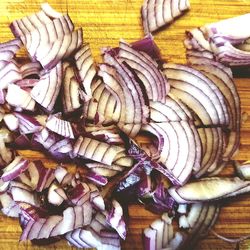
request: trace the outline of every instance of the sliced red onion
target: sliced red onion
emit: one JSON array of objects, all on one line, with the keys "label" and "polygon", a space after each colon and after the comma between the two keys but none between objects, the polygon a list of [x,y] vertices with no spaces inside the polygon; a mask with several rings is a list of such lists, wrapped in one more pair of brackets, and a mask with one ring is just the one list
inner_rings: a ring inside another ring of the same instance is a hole
[{"label": "sliced red onion", "polygon": [[187,113],[183,106],[185,105],[179,100],[176,100],[168,95],[164,104],[159,102],[150,102],[150,111],[151,111],[150,115],[150,119],[154,122],[167,122],[171,121],[192,120],[192,114],[188,111]]},{"label": "sliced red onion", "polygon": [[27,79],[22,79],[16,82],[16,85],[20,86],[22,88],[33,88],[39,81],[39,79],[33,79],[25,78]]},{"label": "sliced red onion", "polygon": [[42,162],[43,161],[38,160],[30,163],[27,170],[29,174],[30,178],[30,182],[29,186],[33,189],[31,190],[36,190],[37,192],[41,192],[45,189],[49,187],[55,178],[54,173],[55,170],[50,168],[45,168]]},{"label": "sliced red onion", "polygon": [[73,178],[73,175],[67,171],[64,167],[60,166],[58,166],[55,170],[55,177],[59,184],[63,187],[70,184]]},{"label": "sliced red onion", "polygon": [[144,85],[146,89],[149,100],[157,101],[165,103],[166,95],[169,91],[169,85],[166,78],[159,69],[158,64],[150,57],[146,54],[142,52],[134,50],[132,46],[128,44],[123,41],[120,41],[118,57],[124,61],[133,69]]},{"label": "sliced red onion", "polygon": [[32,15],[21,18],[22,19],[15,20],[10,24],[10,28],[12,32],[15,37],[19,37],[24,35],[27,33],[31,32],[32,30],[37,29],[42,26],[51,22],[52,22],[50,18],[42,11],[39,11],[39,12],[32,14]]},{"label": "sliced red onion", "polygon": [[[100,68],[99,75],[102,76],[105,83],[108,88],[115,97],[119,106],[121,107],[119,121],[120,125],[120,129],[124,130],[127,134],[131,134],[134,136],[139,132],[140,128],[140,124],[146,123],[148,118],[149,112],[147,105],[147,100],[143,94],[141,86],[136,82],[134,77],[127,67],[123,64],[121,64],[107,53],[103,56],[107,59],[104,61],[116,67],[116,69],[105,64],[101,65]],[[131,130],[131,127],[126,128],[126,124],[133,124],[137,125],[136,131]],[[132,92],[137,93],[132,96],[131,94]]]},{"label": "sliced red onion", "polygon": [[195,171],[194,172],[195,176],[198,178],[205,174],[209,173],[209,169],[213,169],[216,168],[222,156],[224,148],[223,137],[223,132],[221,128],[219,127],[215,127],[217,128],[199,128],[198,131],[201,140],[202,146],[202,150],[203,154],[201,164],[201,168]]},{"label": "sliced red onion", "polygon": [[115,229],[119,235],[124,241],[126,237],[126,225],[123,216],[123,210],[120,204],[115,200],[113,200],[112,203],[112,208],[109,214],[108,215],[107,221],[113,229]]},{"label": "sliced red onion", "polygon": [[44,46],[49,46],[57,40],[59,39],[63,39],[65,35],[69,34],[69,33],[73,32],[74,28],[74,26],[69,16],[67,15],[61,15],[60,17],[53,20],[53,21],[43,25],[20,37],[20,38],[25,46],[29,54],[32,59],[37,59],[37,54],[40,49],[46,47]]},{"label": "sliced red onion", "polygon": [[58,12],[49,5],[49,3],[45,2],[46,3],[42,3],[41,6],[42,11],[49,17],[53,19],[55,18],[59,18],[63,15],[62,14]]},{"label": "sliced red onion", "polygon": [[210,200],[214,200],[226,198],[247,192],[250,190],[249,186],[250,182],[241,180],[237,177],[233,178],[228,178],[213,177],[201,179],[195,182],[190,182],[181,187],[171,187],[169,190],[169,194],[179,203],[194,203],[206,201]]},{"label": "sliced red onion", "polygon": [[47,213],[48,212],[44,209],[43,208],[34,206],[27,203],[21,202],[19,202],[18,205],[20,208],[22,216],[28,221],[31,220],[36,220],[40,218],[45,218]]},{"label": "sliced red onion", "polygon": [[104,82],[99,79],[96,80],[96,81],[92,83],[91,87],[92,97],[89,101],[85,103],[84,108],[84,115],[86,119],[97,124],[109,124],[114,122],[118,122],[118,120],[120,116],[120,112],[121,108],[119,102],[116,101],[116,99],[112,93],[106,88]]},{"label": "sliced red onion", "polygon": [[[184,184],[189,178],[193,169],[193,165],[195,161],[196,155],[196,148],[192,149],[192,147],[195,143],[194,135],[188,123],[184,121],[180,122],[158,123],[151,123],[143,127],[143,131],[144,130],[148,131],[159,137],[158,148],[158,152],[160,156],[159,161],[166,165],[168,169],[172,172],[175,178],[179,180],[180,183]],[[174,145],[176,145],[174,149]]]},{"label": "sliced red onion", "polygon": [[86,202],[81,206],[70,207],[63,211],[63,216],[53,215],[55,216],[50,216],[46,218],[40,218],[35,221],[30,220],[24,229],[20,238],[20,240],[28,240],[46,238],[64,234],[77,228],[90,224],[92,217],[92,209],[90,204]]},{"label": "sliced red onion", "polygon": [[59,141],[58,141],[49,148],[48,152],[52,157],[55,160],[61,163],[63,162],[67,162],[71,160],[70,155],[73,149],[72,144],[72,142],[68,139],[67,138]]},{"label": "sliced red onion", "polygon": [[79,157],[81,157],[105,164],[111,166],[117,154],[125,150],[124,148],[118,146],[112,145],[92,139],[86,137],[84,138],[80,136],[77,140],[74,146],[73,150],[73,154]]},{"label": "sliced red onion", "polygon": [[6,126],[7,126],[10,131],[13,131],[17,130],[18,126],[19,128],[19,123],[18,118],[15,118],[17,117],[13,114],[5,114],[3,118],[4,121]]},{"label": "sliced red onion", "polygon": [[85,176],[87,179],[91,181],[95,184],[101,186],[105,186],[108,182],[107,178],[92,172],[88,172]]},{"label": "sliced red onion", "polygon": [[12,180],[10,188],[10,192],[12,196],[14,201],[18,203],[21,202],[27,203],[31,205],[38,206],[39,208],[40,204],[40,200],[38,198],[37,193],[32,192],[32,189],[28,186],[22,183],[21,183],[13,181]]},{"label": "sliced red onion", "polygon": [[38,83],[34,86],[31,92],[31,95],[33,99],[43,107],[50,112],[53,110],[56,100],[59,94],[60,89],[62,80],[62,64],[58,63],[56,66],[43,76],[41,78]]},{"label": "sliced red onion", "polygon": [[78,50],[74,56],[76,65],[78,72],[77,72],[79,76],[82,83],[82,85],[86,94],[89,98],[92,96],[91,86],[93,79],[96,74],[95,65],[94,67],[94,62],[90,48],[89,44],[83,44],[80,50]]},{"label": "sliced red onion", "polygon": [[64,137],[74,139],[74,136],[72,127],[69,121],[63,120],[59,118],[55,115],[51,115],[50,117],[49,115],[46,125],[46,127],[50,130]]},{"label": "sliced red onion", "polygon": [[4,167],[12,161],[15,155],[10,149],[6,147],[5,142],[6,141],[2,138],[0,138],[0,166],[3,167]]},{"label": "sliced red onion", "polygon": [[1,179],[5,182],[15,179],[17,177],[28,168],[28,160],[23,159],[21,156],[16,156],[14,160],[8,165],[3,169],[3,173],[1,177]]},{"label": "sliced red onion", "polygon": [[248,161],[243,163],[243,164],[238,163],[240,162],[235,161],[234,163],[237,173],[239,177],[245,180],[250,180],[250,166]]},{"label": "sliced red onion", "polygon": [[111,229],[107,222],[106,218],[107,212],[105,211],[101,213],[97,213],[93,219],[90,225],[87,229],[81,229],[75,230],[71,232],[66,235],[66,239],[73,245],[80,248],[85,247],[83,248],[95,247],[98,249],[109,249],[116,250],[121,249],[119,236],[116,232]]},{"label": "sliced red onion", "polygon": [[15,39],[2,43],[0,43],[0,70],[2,70],[2,69],[7,63],[11,61],[11,59],[15,56],[16,52],[20,49],[21,45],[21,41],[19,39]]},{"label": "sliced red onion", "polygon": [[12,199],[11,195],[7,193],[4,193],[0,195],[0,201],[2,209],[1,208],[2,213],[10,217],[18,217],[20,213],[21,212],[19,207],[16,202]]},{"label": "sliced red onion", "polygon": [[141,51],[146,53],[152,58],[156,60],[158,60],[162,57],[160,55],[160,51],[159,49],[154,41],[153,35],[149,34],[142,39],[135,42],[131,43],[132,48],[138,51]]},{"label": "sliced red onion", "polygon": [[40,123],[33,117],[29,115],[24,114],[17,112],[15,112],[14,115],[18,120],[19,124],[19,129],[21,134],[27,134],[34,133],[40,131],[42,127]]},{"label": "sliced red onion", "polygon": [[72,32],[73,33],[65,34],[63,37],[59,38],[52,43],[50,44],[41,44],[37,50],[35,56],[36,56],[36,60],[40,62],[43,68],[47,69],[51,69],[57,65],[61,60],[68,57],[78,49],[79,49],[82,44],[83,40],[82,34],[82,30],[80,27],[79,29]]},{"label": "sliced red onion", "polygon": [[80,98],[80,87],[75,77],[75,74],[73,68],[67,63],[63,63],[64,73],[62,85],[63,90],[62,91],[62,100],[64,112],[65,113],[67,114],[73,112],[81,107]]},{"label": "sliced red onion", "polygon": [[5,98],[6,94],[4,90],[2,89],[0,89],[0,104],[4,104],[5,102]]},{"label": "sliced red onion", "polygon": [[38,78],[39,78],[39,75],[42,68],[41,67],[40,63],[36,62],[29,62],[31,63],[27,63],[21,66],[20,69],[23,78],[27,78],[32,76]]},{"label": "sliced red onion", "polygon": [[9,61],[0,71],[0,85],[1,89],[5,89],[7,88],[9,84],[14,83],[22,79],[22,73],[19,67],[15,61]]},{"label": "sliced red onion", "polygon": [[9,84],[8,87],[6,98],[7,103],[8,103],[12,106],[30,111],[34,111],[35,109],[35,102],[32,98],[29,92],[26,91],[22,89],[18,86],[14,84]]},{"label": "sliced red onion", "polygon": [[85,183],[79,183],[72,189],[67,193],[69,202],[74,205],[78,205],[79,206],[83,204],[87,201],[89,201],[90,197],[90,187]]},{"label": "sliced red onion", "polygon": [[[112,67],[105,65],[101,65],[100,68],[99,75],[102,76],[105,83],[108,88],[111,92],[117,98],[117,102],[120,102],[122,106],[121,114],[119,122],[127,124],[132,123],[136,124],[145,123],[147,120],[149,115],[148,104],[148,99],[146,95],[144,87],[138,82],[136,80],[134,76],[131,72],[126,64],[122,63],[115,58],[111,56],[107,50],[104,56],[104,62],[110,64]],[[130,112],[134,109],[134,113]],[[133,91],[133,96],[130,95]],[[127,105],[124,107],[123,105]]]},{"label": "sliced red onion", "polygon": [[141,12],[144,31],[147,34],[156,31],[162,27],[170,23],[176,18],[183,14],[183,12],[184,12],[190,9],[190,5],[189,1],[173,0],[175,1],[163,1],[145,0],[143,5],[141,8]]},{"label": "sliced red onion", "polygon": [[95,185],[91,184],[89,184],[89,187],[91,191],[90,194],[90,201],[94,208],[98,211],[104,211],[105,209],[105,205],[104,200],[100,193],[98,189]]},{"label": "sliced red onion", "polygon": [[45,128],[40,131],[34,134],[33,140],[38,143],[42,145],[45,149],[48,149],[52,146],[58,141],[60,140],[59,135],[54,134],[56,133],[51,132]]},{"label": "sliced red onion", "polygon": [[52,183],[49,188],[48,193],[48,202],[54,205],[59,206],[63,203],[63,201],[67,199],[67,197],[63,189],[58,185],[56,183]]},{"label": "sliced red onion", "polygon": [[194,104],[197,108],[197,104],[201,107],[195,109],[195,111],[199,117],[202,121],[204,125],[214,124],[215,125],[221,124],[222,125],[228,125],[229,119],[228,109],[227,108],[224,97],[218,87],[204,75],[200,72],[189,67],[183,65],[169,64],[165,64],[164,67],[165,68],[164,72],[167,76],[169,80],[170,84],[173,88],[173,92],[171,89],[171,93],[183,101],[190,109],[194,109]]},{"label": "sliced red onion", "polygon": [[[94,127],[92,132],[90,132],[93,136],[103,141],[108,143],[109,144],[114,144],[121,145],[123,141],[122,140],[120,136],[116,130],[107,128],[108,127],[100,127],[100,129],[96,129],[96,127]],[[86,131],[87,132],[92,130],[91,128],[87,127],[85,127]]]},{"label": "sliced red onion", "polygon": [[121,172],[124,171],[124,167],[119,165],[112,164],[111,166],[109,165],[104,164],[100,163],[86,163],[85,166],[91,169],[91,171],[95,173],[96,174],[100,175],[104,177],[112,177]]}]

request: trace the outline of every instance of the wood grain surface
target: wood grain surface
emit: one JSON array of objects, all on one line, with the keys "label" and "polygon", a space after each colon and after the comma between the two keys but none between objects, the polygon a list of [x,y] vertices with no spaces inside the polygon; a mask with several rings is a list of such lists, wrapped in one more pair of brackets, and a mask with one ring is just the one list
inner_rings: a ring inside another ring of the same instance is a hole
[{"label": "wood grain surface", "polygon": [[[140,6],[144,0],[67,0],[69,1],[51,0],[50,4],[59,11],[69,13],[76,27],[83,27],[85,42],[89,42],[96,60],[100,62],[100,48],[106,46],[117,46],[120,38],[122,38],[129,42],[134,41],[143,37],[143,32],[140,17]],[[155,40],[160,49],[164,59],[179,63],[185,63],[185,51],[182,43],[185,30],[230,17],[250,12],[250,0],[190,0],[191,4],[191,10],[186,14],[168,27],[155,34]],[[248,194],[243,196],[226,201],[215,227],[216,232],[228,237],[237,237],[250,234],[250,197]],[[0,42],[3,42],[13,37],[8,27],[11,21],[38,10],[39,6],[42,1],[32,0],[0,0]],[[19,236],[21,231],[16,220],[0,216],[0,250],[5,249],[21,249],[58,249],[62,250],[73,249],[63,240],[58,243],[44,247],[32,246],[30,242],[26,242],[18,243]],[[148,226],[154,219],[158,217],[145,210],[140,205],[132,205],[129,210],[130,216],[129,231],[127,240],[123,244],[123,249],[131,250],[134,249],[142,249],[141,235],[142,229]],[[249,118],[242,124],[241,137],[241,144],[239,153],[235,158],[242,161],[250,159],[250,120]],[[250,81],[246,78],[235,79],[241,99],[242,112],[250,114]],[[206,238],[202,240],[197,248],[201,250],[216,249],[235,249],[235,245],[227,243],[215,238],[211,233]],[[42,159],[46,166],[56,166],[53,162],[48,159],[42,154],[30,151],[22,151],[20,153],[32,159]],[[227,176],[233,175],[233,170],[232,166],[227,166],[222,175]],[[245,242],[240,244],[240,249],[250,249],[250,240],[246,240]]]}]

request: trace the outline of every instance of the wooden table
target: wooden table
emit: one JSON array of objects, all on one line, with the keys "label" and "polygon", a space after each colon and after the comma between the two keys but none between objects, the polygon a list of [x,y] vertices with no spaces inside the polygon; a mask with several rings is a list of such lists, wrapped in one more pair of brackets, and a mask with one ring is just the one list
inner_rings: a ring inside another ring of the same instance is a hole
[{"label": "wooden table", "polygon": [[[50,4],[59,11],[64,12],[68,11],[76,27],[83,27],[85,42],[89,42],[96,60],[100,61],[100,57],[99,52],[101,47],[108,46],[117,46],[120,38],[122,38],[129,42],[134,41],[143,37],[143,32],[140,17],[140,7],[143,0],[69,0],[67,1],[51,0]],[[155,35],[155,40],[160,49],[164,59],[179,63],[185,63],[185,51],[182,43],[185,30],[189,29],[222,19],[250,12],[250,0],[190,0],[191,4],[191,11],[186,14],[167,28]],[[225,206],[222,210],[215,227],[216,232],[228,237],[238,237],[244,235],[250,234],[250,199],[249,195],[245,195],[226,202]],[[11,21],[25,15],[33,13],[39,9],[39,5],[43,1],[33,0],[12,0],[14,1],[0,0],[0,43],[13,37],[8,27]],[[28,242],[18,244],[18,239],[21,231],[16,220],[0,216],[0,250],[5,249],[21,249],[58,249],[62,250],[71,249],[64,241],[44,247],[33,246]],[[154,219],[158,217],[145,210],[138,205],[130,206],[131,221],[130,219],[128,238],[123,245],[123,249],[142,249],[141,235],[142,229],[149,225]],[[235,157],[238,160],[245,160],[250,159],[250,119],[248,119],[242,124],[240,153]],[[246,78],[244,79],[235,79],[241,99],[242,112],[250,113],[250,80]],[[216,249],[235,249],[234,245],[223,242],[210,234],[207,238],[201,241],[198,247],[199,250]],[[47,166],[55,166],[55,163],[47,159],[41,154],[30,151],[23,151],[22,154],[33,159],[42,159]],[[247,240],[240,245],[240,249],[250,249],[250,240]],[[223,175],[232,175],[233,171],[232,167],[229,166],[224,170]]]}]

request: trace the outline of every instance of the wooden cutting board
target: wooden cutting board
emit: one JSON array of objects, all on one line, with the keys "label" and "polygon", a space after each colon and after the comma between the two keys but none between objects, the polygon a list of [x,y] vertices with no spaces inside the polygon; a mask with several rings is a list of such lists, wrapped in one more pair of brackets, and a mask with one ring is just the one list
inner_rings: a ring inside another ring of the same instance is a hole
[{"label": "wooden cutting board", "polygon": [[[85,42],[90,43],[95,59],[100,62],[100,48],[106,46],[117,46],[120,38],[122,38],[129,42],[134,41],[143,37],[143,32],[140,17],[140,6],[144,0],[67,0],[69,1],[51,0],[50,3],[57,11],[69,13],[76,27],[83,27]],[[160,49],[164,59],[179,63],[185,63],[185,51],[182,43],[185,30],[223,19],[250,12],[250,0],[190,0],[191,4],[191,11],[175,22],[170,26],[155,35],[155,40]],[[215,227],[216,232],[228,237],[237,237],[250,234],[250,195],[245,195],[226,202]],[[8,27],[11,21],[38,10],[39,6],[42,1],[34,0],[12,0],[14,1],[0,0],[0,42],[3,42],[13,37]],[[28,242],[18,243],[20,231],[17,220],[0,216],[0,250],[5,249],[40,249],[57,249],[64,250],[73,248],[69,247],[65,241],[44,247],[33,246]],[[129,230],[127,240],[123,244],[123,249],[131,250],[134,249],[142,249],[141,235],[143,228],[147,227],[157,216],[143,209],[143,207],[138,205],[134,205],[129,208],[130,217]],[[238,160],[246,160],[250,159],[250,117],[242,124],[240,153],[234,158]],[[242,112],[250,114],[250,79],[246,78],[242,79],[235,79],[241,99]],[[235,245],[226,243],[209,234],[206,238],[201,241],[197,249],[203,250],[214,249],[235,249]],[[23,151],[22,154],[32,159],[42,159],[47,166],[55,166],[55,163],[47,159],[44,155],[30,151]],[[229,176],[233,174],[233,168],[229,166],[223,171],[223,175]],[[250,240],[247,240],[240,245],[240,249],[250,249]]]}]

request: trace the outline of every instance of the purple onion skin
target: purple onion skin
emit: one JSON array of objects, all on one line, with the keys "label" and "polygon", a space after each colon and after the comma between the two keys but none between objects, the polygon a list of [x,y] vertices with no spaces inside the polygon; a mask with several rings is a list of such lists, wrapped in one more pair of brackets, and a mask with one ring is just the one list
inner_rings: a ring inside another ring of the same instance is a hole
[{"label": "purple onion skin", "polygon": [[151,57],[154,59],[158,60],[162,60],[161,59],[160,51],[153,39],[152,35],[149,35],[144,38],[140,40],[136,41],[132,43],[131,44],[133,49],[140,51],[142,51],[146,53]]}]

